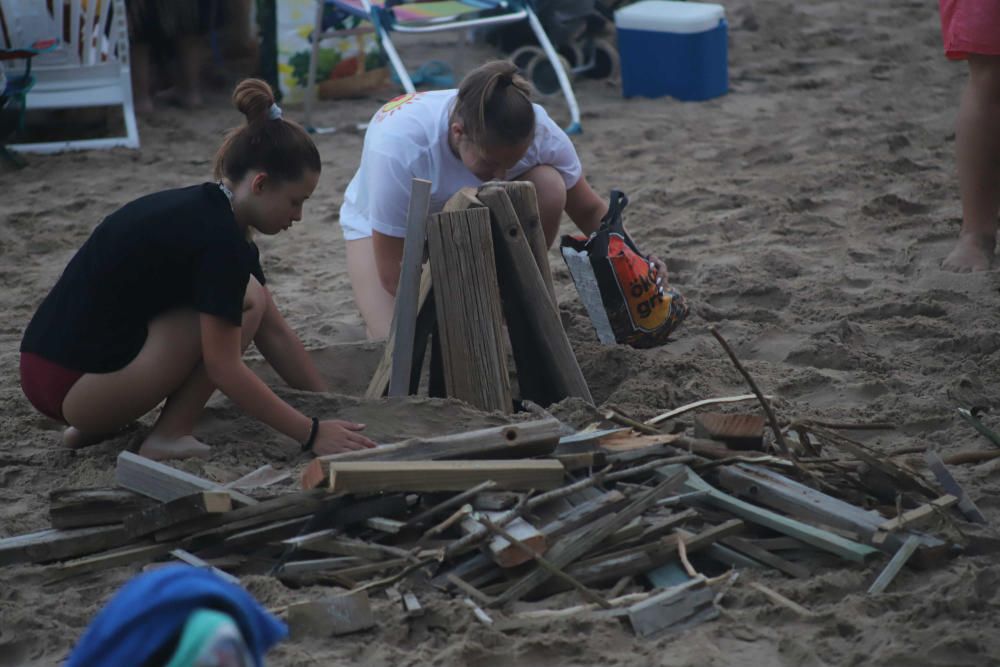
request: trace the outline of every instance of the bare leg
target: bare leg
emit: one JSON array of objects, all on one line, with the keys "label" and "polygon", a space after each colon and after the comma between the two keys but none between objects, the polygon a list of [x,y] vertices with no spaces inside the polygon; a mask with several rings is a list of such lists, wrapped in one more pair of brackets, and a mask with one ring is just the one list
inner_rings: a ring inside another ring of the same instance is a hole
[{"label": "bare leg", "polygon": [[[114,433],[152,410],[166,397],[166,402],[154,427],[139,451],[150,458],[178,458],[208,455],[208,448],[191,436],[196,420],[214,389],[201,363],[201,350],[199,314],[192,310],[174,310],[160,316],[150,323],[146,342],[139,354],[127,367],[113,373],[84,375],[73,387],[63,402],[63,414],[76,433],[66,432],[64,440],[76,438],[83,442],[96,440],[92,434]],[[242,335],[244,348],[249,345],[259,325],[265,303],[259,283],[252,278],[247,288]]]},{"label": "bare leg", "polygon": [[130,47],[130,66],[134,104],[136,113],[147,114],[153,111],[153,103],[151,94],[150,61],[150,49],[148,44],[133,42]]},{"label": "bare leg", "polygon": [[179,86],[180,100],[181,104],[188,108],[194,108],[202,106],[203,102],[201,95],[200,79],[202,60],[202,37],[195,35],[183,35],[178,37],[178,55],[182,78]]},{"label": "bare leg", "polygon": [[518,180],[530,181],[534,183],[537,197],[540,219],[544,232],[547,247],[551,247],[557,236],[567,197],[565,182],[562,177],[556,169],[547,165],[540,165],[519,176]]},{"label": "bare leg", "polygon": [[346,242],[347,250],[347,267],[356,303],[366,324],[369,339],[373,340],[384,339],[389,335],[394,309],[395,298],[383,288],[376,267],[372,239],[366,238]]},{"label": "bare leg", "polygon": [[970,75],[962,96],[959,112],[956,145],[959,182],[962,202],[963,221],[958,242],[943,264],[944,268],[960,272],[989,270],[993,258],[1000,204],[1000,56],[969,56]]}]

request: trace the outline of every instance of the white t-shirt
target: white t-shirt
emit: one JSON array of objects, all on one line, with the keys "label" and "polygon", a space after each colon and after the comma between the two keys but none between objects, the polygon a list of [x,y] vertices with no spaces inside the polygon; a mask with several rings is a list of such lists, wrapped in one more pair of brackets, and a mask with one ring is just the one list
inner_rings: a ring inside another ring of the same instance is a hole
[{"label": "white t-shirt", "polygon": [[[404,238],[411,183],[413,177],[429,180],[432,184],[430,212],[440,212],[452,195],[462,188],[479,186],[483,181],[473,174],[451,150],[448,143],[449,116],[458,90],[447,90],[407,94],[390,101],[374,115],[366,133],[360,167],[348,187],[340,212],[340,221],[346,241],[370,237],[374,230],[391,237]],[[539,105],[535,104],[535,126],[534,139],[526,154],[506,175],[510,181],[537,165],[550,165],[561,174],[568,190],[576,185],[582,175],[582,166],[569,138]]]}]

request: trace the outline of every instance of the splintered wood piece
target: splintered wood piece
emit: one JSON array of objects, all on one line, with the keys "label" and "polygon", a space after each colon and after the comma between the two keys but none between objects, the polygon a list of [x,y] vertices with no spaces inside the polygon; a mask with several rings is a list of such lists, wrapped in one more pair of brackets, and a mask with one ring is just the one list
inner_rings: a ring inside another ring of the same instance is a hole
[{"label": "splintered wood piece", "polygon": [[873,542],[880,543],[884,541],[887,533],[891,533],[907,527],[914,527],[926,524],[932,519],[938,516],[939,512],[949,508],[958,503],[958,498],[952,495],[947,494],[919,507],[904,512],[897,517],[881,523],[878,527],[878,532],[873,538]]},{"label": "splintered wood piece", "polygon": [[512,412],[512,403],[503,337],[500,297],[490,229],[490,213],[483,209],[469,209],[462,211],[444,212],[431,216],[427,231],[438,324],[440,334],[446,387],[449,395],[488,411]]},{"label": "splintered wood piece", "polygon": [[509,509],[516,505],[520,498],[519,494],[512,492],[504,492],[486,491],[476,493],[472,503],[474,509],[481,511],[499,511]]},{"label": "splintered wood piece", "polygon": [[868,594],[873,595],[882,593],[888,586],[913,554],[919,545],[919,539],[915,536],[910,536],[896,553],[868,590]]},{"label": "splintered wood piece", "polygon": [[288,623],[292,636],[298,639],[309,637],[324,637],[339,636],[375,627],[375,621],[366,591],[324,598],[320,600],[293,604],[288,606],[287,613]]},{"label": "splintered wood piece", "polygon": [[792,577],[799,578],[808,578],[811,574],[810,570],[801,564],[791,562],[774,554],[767,550],[743,538],[734,536],[722,540],[723,544],[752,558],[764,564],[774,568]]},{"label": "splintered wood piece", "polygon": [[419,283],[426,239],[426,229],[432,184],[428,180],[412,178],[400,276],[395,296],[394,316],[392,321],[393,337],[392,363],[388,396],[403,396],[409,393],[411,374],[413,363],[416,328],[419,308]]},{"label": "splintered wood piece", "polygon": [[495,481],[497,489],[514,490],[532,490],[555,489],[562,484],[564,469],[557,460],[511,460],[507,461],[417,461],[395,462],[330,462],[330,490],[336,493],[395,491],[427,492],[432,491],[462,491],[488,480]]},{"label": "splintered wood piece", "polygon": [[401,600],[406,618],[413,618],[423,616],[425,612],[418,599],[412,592],[405,591],[400,593]]},{"label": "splintered wood piece", "polygon": [[40,563],[63,560],[119,547],[132,540],[121,525],[112,525],[64,530],[52,529],[0,539],[0,565],[28,562]]},{"label": "splintered wood piece", "polygon": [[152,498],[161,502],[166,502],[201,491],[215,491],[222,490],[229,494],[235,502],[241,505],[256,505],[258,500],[232,489],[226,489],[219,484],[124,450],[118,455],[116,469],[116,481],[119,486]]},{"label": "splintered wood piece", "polygon": [[626,497],[620,491],[612,490],[580,504],[561,514],[540,528],[542,532],[548,540],[553,541],[589,522],[593,521],[613,511],[626,501]]},{"label": "splintered wood piece", "polygon": [[541,274],[510,198],[502,186],[492,184],[481,187],[478,198],[488,206],[493,228],[493,246],[496,251],[496,263],[500,271],[502,295],[522,396],[544,406],[571,396],[580,398],[592,404],[593,399],[561,321],[558,311]]},{"label": "splintered wood piece", "polygon": [[698,578],[664,591],[631,606],[628,610],[628,617],[634,631],[639,637],[648,638],[670,631],[676,632],[701,622],[717,617],[719,613],[713,602],[715,593],[713,589],[706,586],[704,578]]},{"label": "splintered wood piece", "polygon": [[168,553],[171,549],[171,545],[163,544],[141,544],[108,551],[90,556],[69,561],[52,566],[51,571],[52,577],[51,581],[58,581],[75,575],[107,569],[137,562],[152,561]]},{"label": "splintered wood piece", "polygon": [[750,582],[750,587],[756,590],[773,602],[790,610],[803,617],[809,618],[815,616],[815,613],[774,590],[759,582]]},{"label": "splintered wood piece", "polygon": [[49,514],[51,526],[58,529],[68,529],[120,523],[125,516],[150,506],[155,502],[151,499],[125,489],[113,488],[87,488],[83,489],[61,489],[50,492]]},{"label": "splintered wood piece", "polygon": [[[532,560],[533,554],[512,543],[498,533],[490,540],[488,548],[493,559],[500,567],[507,568],[513,567]],[[519,517],[510,522],[503,528],[498,530],[511,534],[519,541],[538,554],[544,554],[548,546],[546,538],[536,527]],[[483,525],[478,515],[473,515],[464,519],[460,525],[467,534],[475,531],[479,525]],[[500,520],[503,515],[495,512],[487,512],[482,514],[493,523]]]},{"label": "splintered wood piece", "polygon": [[173,549],[168,553],[175,558],[192,566],[210,570],[217,576],[228,582],[236,585],[240,585],[239,578],[211,564],[199,557],[183,549]]},{"label": "splintered wood piece", "polygon": [[929,468],[946,493],[958,497],[958,508],[969,521],[981,524],[987,524],[986,519],[959,483],[953,477],[938,454],[928,449],[925,454],[925,459]]},{"label": "splintered wood piece", "polygon": [[828,532],[735,498],[711,486],[695,473],[685,466],[670,465],[658,470],[657,475],[666,478],[675,478],[679,470],[687,476],[682,483],[681,490],[686,492],[705,491],[704,501],[746,520],[798,539],[811,545],[855,562],[864,562],[874,557],[879,552],[872,547],[848,540]]},{"label": "splintered wood piece", "polygon": [[763,445],[763,435],[766,422],[764,417],[757,415],[713,413],[703,413],[695,416],[695,437],[706,438],[723,442],[733,448],[742,450],[753,449],[759,450]]},{"label": "splintered wood piece", "polygon": [[232,510],[232,500],[227,491],[204,491],[181,497],[171,501],[142,510],[125,517],[123,523],[126,531],[133,537],[143,536],[208,514],[220,514]]}]

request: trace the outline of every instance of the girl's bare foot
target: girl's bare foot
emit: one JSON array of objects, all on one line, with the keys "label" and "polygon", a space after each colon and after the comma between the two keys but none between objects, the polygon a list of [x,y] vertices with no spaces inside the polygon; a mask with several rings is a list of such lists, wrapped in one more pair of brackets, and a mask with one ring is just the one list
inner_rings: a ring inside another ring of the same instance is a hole
[{"label": "girl's bare foot", "polygon": [[190,458],[208,458],[211,451],[211,447],[201,442],[192,436],[183,436],[179,438],[168,438],[154,434],[150,434],[140,447],[138,453],[142,456],[154,460],[160,460]]},{"label": "girl's bare foot", "polygon": [[996,241],[994,236],[985,237],[974,234],[961,233],[955,247],[944,261],[942,265],[944,269],[959,272],[971,272],[986,271],[990,269],[994,252],[994,248]]},{"label": "girl's bare foot", "polygon": [[62,439],[64,446],[73,449],[77,449],[90,446],[99,443],[116,435],[116,433],[97,434],[85,433],[74,427],[70,426],[63,431]]}]

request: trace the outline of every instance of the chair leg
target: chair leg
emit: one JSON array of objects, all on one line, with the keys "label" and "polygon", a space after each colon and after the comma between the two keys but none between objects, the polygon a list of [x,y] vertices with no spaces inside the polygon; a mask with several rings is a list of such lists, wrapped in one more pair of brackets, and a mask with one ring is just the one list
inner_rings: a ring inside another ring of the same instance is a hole
[{"label": "chair leg", "polygon": [[18,154],[9,150],[6,146],[0,144],[0,158],[11,163],[14,168],[19,169],[24,168],[28,163]]},{"label": "chair leg", "polygon": [[406,69],[395,48],[387,31],[380,25],[376,23],[376,27],[378,31],[381,44],[389,60],[392,67],[400,81],[404,89],[408,93],[415,93],[415,87]]},{"label": "chair leg", "polygon": [[525,10],[532,29],[541,46],[552,65],[570,110],[571,118],[571,124],[566,129],[567,134],[578,134],[582,131],[580,110],[568,77],[561,63],[557,53],[535,13],[530,6],[525,5]]}]

